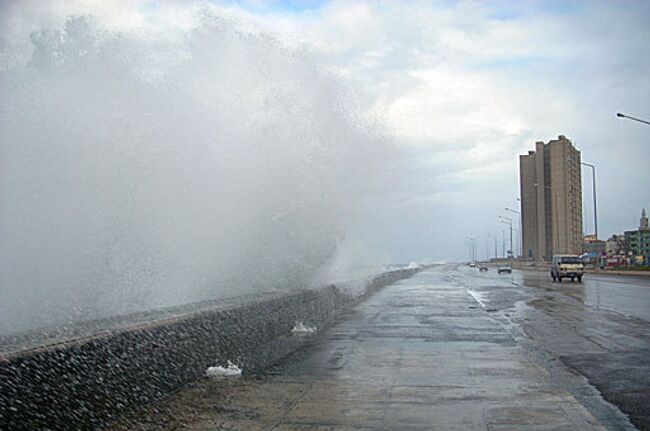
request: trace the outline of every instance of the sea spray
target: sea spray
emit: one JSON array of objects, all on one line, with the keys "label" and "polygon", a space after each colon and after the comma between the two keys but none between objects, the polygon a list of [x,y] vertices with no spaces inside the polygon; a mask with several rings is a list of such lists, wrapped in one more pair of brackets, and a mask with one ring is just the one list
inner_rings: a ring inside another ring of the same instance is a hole
[{"label": "sea spray", "polygon": [[[0,79],[0,282],[3,290],[0,305],[0,333],[83,320],[263,290],[286,289],[307,286],[326,269],[339,250],[348,223],[357,215],[361,201],[376,188],[384,159],[397,163],[389,144],[353,110],[349,96],[337,81],[320,70],[307,51],[289,49],[268,35],[241,31],[215,13],[201,10],[193,15],[192,25],[163,32],[116,30],[92,15],[71,16],[61,28],[45,28],[15,37],[31,40],[33,47],[29,60],[3,61]],[[17,44],[3,44],[3,59],[21,57],[5,50]]]},{"label": "sea spray", "polygon": [[310,334],[317,332],[317,328],[315,326],[311,326],[307,325],[302,321],[297,321],[293,328],[292,327],[291,333],[294,335],[302,336]]},{"label": "sea spray", "polygon": [[240,377],[242,373],[242,369],[228,359],[226,367],[220,366],[210,366],[206,371],[206,377]]}]

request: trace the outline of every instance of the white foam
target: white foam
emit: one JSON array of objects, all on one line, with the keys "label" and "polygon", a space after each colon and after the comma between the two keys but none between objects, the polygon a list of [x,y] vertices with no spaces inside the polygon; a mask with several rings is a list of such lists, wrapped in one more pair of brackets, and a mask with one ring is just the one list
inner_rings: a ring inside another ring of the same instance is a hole
[{"label": "white foam", "polygon": [[208,368],[206,372],[206,376],[211,377],[240,377],[243,370],[229,360],[226,367],[218,366],[212,366]]},{"label": "white foam", "polygon": [[312,327],[305,325],[302,321],[298,321],[294,326],[292,330],[291,329],[292,334],[299,335],[304,335],[314,333],[317,331],[317,327]]}]

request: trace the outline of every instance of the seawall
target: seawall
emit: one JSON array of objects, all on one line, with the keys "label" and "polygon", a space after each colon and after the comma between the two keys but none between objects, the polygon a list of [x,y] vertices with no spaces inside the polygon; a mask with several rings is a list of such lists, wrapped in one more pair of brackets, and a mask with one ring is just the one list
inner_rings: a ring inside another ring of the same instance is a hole
[{"label": "seawall", "polygon": [[226,309],[205,309],[185,315],[85,338],[9,354],[0,360],[0,429],[24,430],[47,429],[97,429],[119,416],[163,397],[204,375],[207,367],[230,360],[243,367],[245,372],[254,372],[274,364],[298,347],[297,341],[288,335],[297,321],[303,321],[320,329],[326,327],[343,311],[383,287],[414,274],[418,269],[405,269],[385,273],[370,279],[363,294],[354,296],[334,286],[288,294],[284,296],[252,302]]}]

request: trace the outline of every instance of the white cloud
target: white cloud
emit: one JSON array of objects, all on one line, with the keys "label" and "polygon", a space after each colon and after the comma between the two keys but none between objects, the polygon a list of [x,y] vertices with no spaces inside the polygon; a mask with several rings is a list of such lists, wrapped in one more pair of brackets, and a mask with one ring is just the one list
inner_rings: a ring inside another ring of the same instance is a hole
[{"label": "white cloud", "polygon": [[[583,157],[599,166],[602,232],[610,233],[634,226],[638,208],[649,205],[650,193],[646,187],[636,194],[619,192],[632,184],[650,184],[647,128],[614,118],[615,111],[650,117],[650,45],[649,8],[646,3],[598,2],[564,4],[552,7],[542,2],[383,2],[369,1],[331,1],[319,8],[301,11],[288,10],[276,2],[212,3],[194,7],[212,7],[250,31],[266,32],[312,57],[324,69],[336,73],[361,99],[368,117],[383,124],[397,138],[412,167],[409,178],[400,178],[386,199],[403,209],[405,201],[427,206],[433,218],[441,205],[457,216],[437,218],[434,222],[445,226],[438,237],[411,245],[414,254],[407,256],[406,246],[395,255],[400,260],[419,259],[422,253],[444,258],[437,245],[501,228],[495,218],[505,205],[512,205],[518,189],[517,156],[531,148],[535,140],[547,140],[565,133],[583,152]],[[2,38],[16,44],[12,36],[48,20],[63,20],[65,14],[93,10],[118,27],[138,31],[143,20],[156,21],[161,29],[190,26],[189,8],[182,2],[131,2],[117,0],[103,1],[51,2],[44,12],[39,1],[9,5],[28,11],[19,22],[3,22]],[[461,242],[450,250],[456,257],[465,250]],[[458,199],[443,200],[445,196],[464,196],[462,202]],[[414,223],[405,229],[418,229],[423,226]]]},{"label": "white cloud", "polygon": [[[420,252],[438,253],[435,245],[463,237],[465,229],[473,236],[500,228],[495,218],[505,205],[512,205],[518,189],[518,155],[530,149],[536,140],[549,140],[562,133],[573,139],[585,159],[598,163],[601,188],[601,232],[608,234],[634,226],[637,209],[648,204],[650,193],[646,187],[641,193],[621,193],[614,184],[650,184],[647,132],[632,123],[624,124],[613,115],[620,109],[650,115],[650,85],[646,78],[650,72],[649,30],[647,23],[650,16],[648,6],[636,3],[612,4],[606,2],[576,3],[553,8],[542,3],[526,3],[509,12],[509,3],[460,2],[456,3],[390,2],[330,2],[319,13],[294,17],[293,24],[282,27],[285,35],[293,26],[294,38],[302,38],[306,44],[319,52],[324,65],[337,71],[366,97],[368,109],[380,118],[408,150],[413,169],[408,199],[395,202],[430,203],[433,214],[441,196],[459,195],[468,197],[461,205],[456,198],[443,202],[444,207],[472,208],[453,220],[444,217],[434,220],[455,234],[432,238],[428,246],[411,245]],[[587,207],[585,230],[590,231],[591,215]],[[591,193],[585,186],[585,197]]]}]

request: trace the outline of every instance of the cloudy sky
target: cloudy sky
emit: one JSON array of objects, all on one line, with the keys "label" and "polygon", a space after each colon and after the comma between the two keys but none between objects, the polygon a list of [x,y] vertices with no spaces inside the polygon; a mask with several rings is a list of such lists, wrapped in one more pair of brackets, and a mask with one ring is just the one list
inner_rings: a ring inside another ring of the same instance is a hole
[{"label": "cloudy sky", "polygon": [[[498,215],[513,216],[502,210],[507,206],[516,208],[518,192],[518,155],[527,152],[538,139],[546,141],[564,133],[583,152],[583,160],[595,164],[598,170],[599,228],[602,236],[636,227],[641,208],[650,206],[650,127],[615,118],[616,111],[650,118],[650,5],[646,2],[546,2],[476,1],[402,2],[344,2],[328,2],[230,5],[234,9],[244,9],[263,26],[314,48],[332,70],[353,83],[367,98],[373,113],[380,117],[410,155],[414,178],[413,189],[404,193],[404,200],[382,211],[376,237],[388,242],[402,259],[458,257],[465,253],[464,237],[486,238],[488,233],[503,235]],[[584,171],[585,233],[593,232],[589,170]]]},{"label": "cloudy sky", "polygon": [[[648,119],[650,112],[650,3],[639,1],[586,1],[582,2],[538,1],[446,1],[213,1],[198,7],[211,7],[248,31],[265,33],[289,47],[309,55],[324,70],[338,77],[355,97],[367,117],[381,124],[397,143],[409,169],[394,180],[396,185],[367,215],[360,228],[371,247],[389,250],[391,260],[404,262],[425,259],[466,259],[468,237],[478,237],[483,251],[487,234],[503,235],[504,225],[498,222],[498,215],[511,216],[504,207],[518,208],[518,156],[533,148],[534,142],[567,135],[582,152],[583,160],[598,166],[599,231],[603,237],[637,227],[641,207],[650,207],[650,126],[616,118],[616,111]],[[163,1],[48,1],[6,3],[1,32],[3,51],[28,55],[30,41],[18,36],[43,26],[59,26],[69,14],[93,13],[114,27],[134,32],[145,24],[170,33],[192,25],[192,8],[185,2]],[[593,232],[590,171],[584,171],[585,233]],[[5,55],[4,62],[17,61]]]}]

